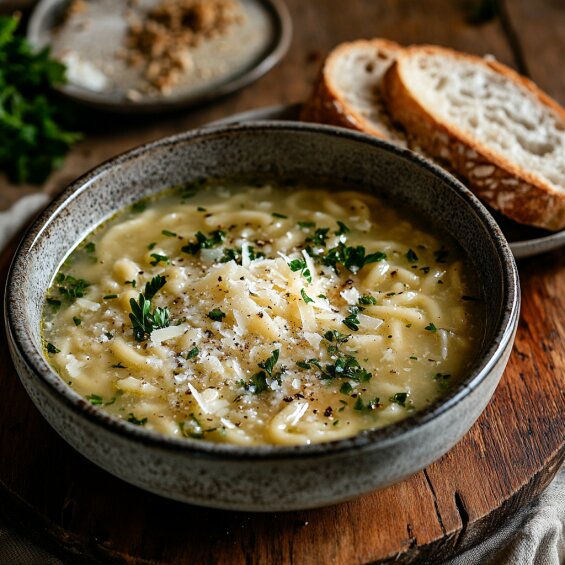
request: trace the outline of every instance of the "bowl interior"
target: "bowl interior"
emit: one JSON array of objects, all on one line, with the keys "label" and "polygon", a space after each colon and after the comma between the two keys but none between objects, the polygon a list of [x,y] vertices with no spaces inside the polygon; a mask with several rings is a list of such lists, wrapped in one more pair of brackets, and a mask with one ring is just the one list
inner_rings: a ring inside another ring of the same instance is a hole
[{"label": "bowl interior", "polygon": [[508,326],[512,310],[516,308],[518,291],[515,264],[505,240],[494,221],[474,196],[451,176],[411,152],[397,148],[382,141],[349,131],[289,122],[265,122],[235,126],[210,128],[165,139],[139,148],[110,161],[76,181],[39,218],[26,236],[15,259],[9,281],[6,309],[8,323],[19,350],[38,375],[69,398],[76,394],[56,375],[43,358],[40,333],[42,308],[46,290],[59,266],[74,246],[98,225],[117,211],[139,199],[175,185],[202,178],[259,175],[281,179],[331,179],[370,190],[421,217],[452,235],[459,243],[473,264],[480,280],[487,305],[486,328],[481,352],[468,378],[448,393],[439,403],[403,422],[375,431],[382,435],[405,429],[428,417],[433,417],[434,411],[476,385],[481,372],[509,332]]}]

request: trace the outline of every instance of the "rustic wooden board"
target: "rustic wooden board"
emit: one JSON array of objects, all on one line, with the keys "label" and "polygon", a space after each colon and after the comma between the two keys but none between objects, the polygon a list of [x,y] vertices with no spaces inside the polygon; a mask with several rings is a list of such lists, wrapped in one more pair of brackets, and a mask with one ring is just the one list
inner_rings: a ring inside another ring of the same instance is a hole
[{"label": "rustic wooden board", "polygon": [[[406,481],[351,502],[320,510],[261,515],[217,511],[182,505],[140,491],[103,472],[68,447],[43,420],[24,393],[9,358],[3,334],[0,339],[0,515],[68,562],[205,563],[247,563],[354,564],[380,561],[435,562],[471,545],[502,523],[547,485],[565,456],[563,432],[565,355],[565,252],[558,252],[520,263],[523,292],[523,307],[516,345],[507,370],[492,401],[470,433],[442,459]],[[63,167],[43,189],[53,195],[76,176],[105,159],[141,143],[241,111],[262,106],[303,100],[309,91],[323,55],[340,41],[362,37],[385,36],[403,43],[434,42],[481,54],[488,53],[515,67],[522,61],[537,81],[562,103],[565,99],[563,76],[553,58],[564,50],[561,0],[539,0],[533,9],[527,0],[502,1],[505,17],[471,25],[468,18],[483,0],[348,0],[346,9],[342,0],[287,0],[295,23],[295,40],[285,61],[256,84],[223,101],[191,112],[153,119],[121,119],[91,114],[88,120],[88,137],[75,148]],[[0,209],[33,187],[13,187],[0,180]],[[12,244],[0,257],[0,279],[4,279],[14,248]]]}]

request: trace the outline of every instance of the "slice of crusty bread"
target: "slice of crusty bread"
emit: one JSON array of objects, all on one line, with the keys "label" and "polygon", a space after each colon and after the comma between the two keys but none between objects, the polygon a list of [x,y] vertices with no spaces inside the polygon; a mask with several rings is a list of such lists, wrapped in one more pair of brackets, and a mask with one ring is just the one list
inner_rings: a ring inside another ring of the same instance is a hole
[{"label": "slice of crusty bread", "polygon": [[470,188],[487,203],[518,222],[553,230],[565,228],[565,110],[530,81],[500,63],[434,46],[414,46],[401,51],[383,79],[384,94],[387,107],[394,119],[404,127],[413,141],[421,146],[428,154],[441,160],[468,182]]},{"label": "slice of crusty bread", "polygon": [[404,138],[401,132],[393,125],[384,105],[381,88],[382,77],[402,49],[397,43],[383,39],[375,39],[342,43],[331,52],[325,61],[312,95],[303,108],[301,120],[310,121],[345,127],[368,133],[383,138],[402,143]]}]

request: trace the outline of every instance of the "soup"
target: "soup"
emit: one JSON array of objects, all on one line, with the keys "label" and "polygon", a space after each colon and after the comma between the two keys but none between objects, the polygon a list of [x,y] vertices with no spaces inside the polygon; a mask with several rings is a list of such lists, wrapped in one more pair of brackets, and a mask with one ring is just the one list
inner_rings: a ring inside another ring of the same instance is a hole
[{"label": "soup", "polygon": [[484,328],[484,308],[481,293],[468,261],[452,239],[363,191],[304,186],[286,187],[274,183],[214,182],[172,189],[154,199],[141,201],[116,216],[76,246],[56,275],[46,298],[43,332],[47,358],[63,380],[94,405],[133,424],[171,436],[247,445],[268,444],[291,445],[336,440],[396,422],[424,409],[465,376],[480,346]]}]

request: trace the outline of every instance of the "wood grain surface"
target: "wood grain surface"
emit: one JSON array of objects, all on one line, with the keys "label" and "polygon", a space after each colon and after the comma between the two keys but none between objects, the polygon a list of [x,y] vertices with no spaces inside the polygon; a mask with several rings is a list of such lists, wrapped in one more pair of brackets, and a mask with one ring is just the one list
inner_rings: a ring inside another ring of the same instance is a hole
[{"label": "wood grain surface", "polygon": [[[479,541],[540,492],[551,479],[565,456],[563,432],[565,355],[565,252],[557,252],[519,263],[524,302],[515,346],[507,369],[491,403],[471,431],[442,459],[404,482],[344,504],[320,510],[262,515],[217,511],[179,504],[146,493],[110,476],[73,451],[46,424],[24,393],[10,361],[4,334],[0,335],[0,516],[68,563],[116,563],[353,564],[394,561],[436,563]],[[534,4],[526,0],[499,1],[493,17],[483,2],[446,0],[317,0],[287,0],[295,25],[295,37],[287,58],[261,81],[228,98],[196,110],[159,118],[122,119],[85,112],[86,139],[74,149],[61,170],[42,189],[54,195],[70,180],[101,161],[141,143],[241,111],[265,105],[300,101],[307,95],[323,55],[340,41],[361,37],[384,36],[402,43],[425,42],[442,44],[480,54],[491,53],[506,64],[524,68],[561,103],[565,103],[565,85],[558,61],[565,48],[565,8],[561,0],[542,0]],[[0,207],[6,207],[17,197],[38,187],[13,187],[0,179]],[[15,242],[0,256],[0,277],[4,280]]]}]

